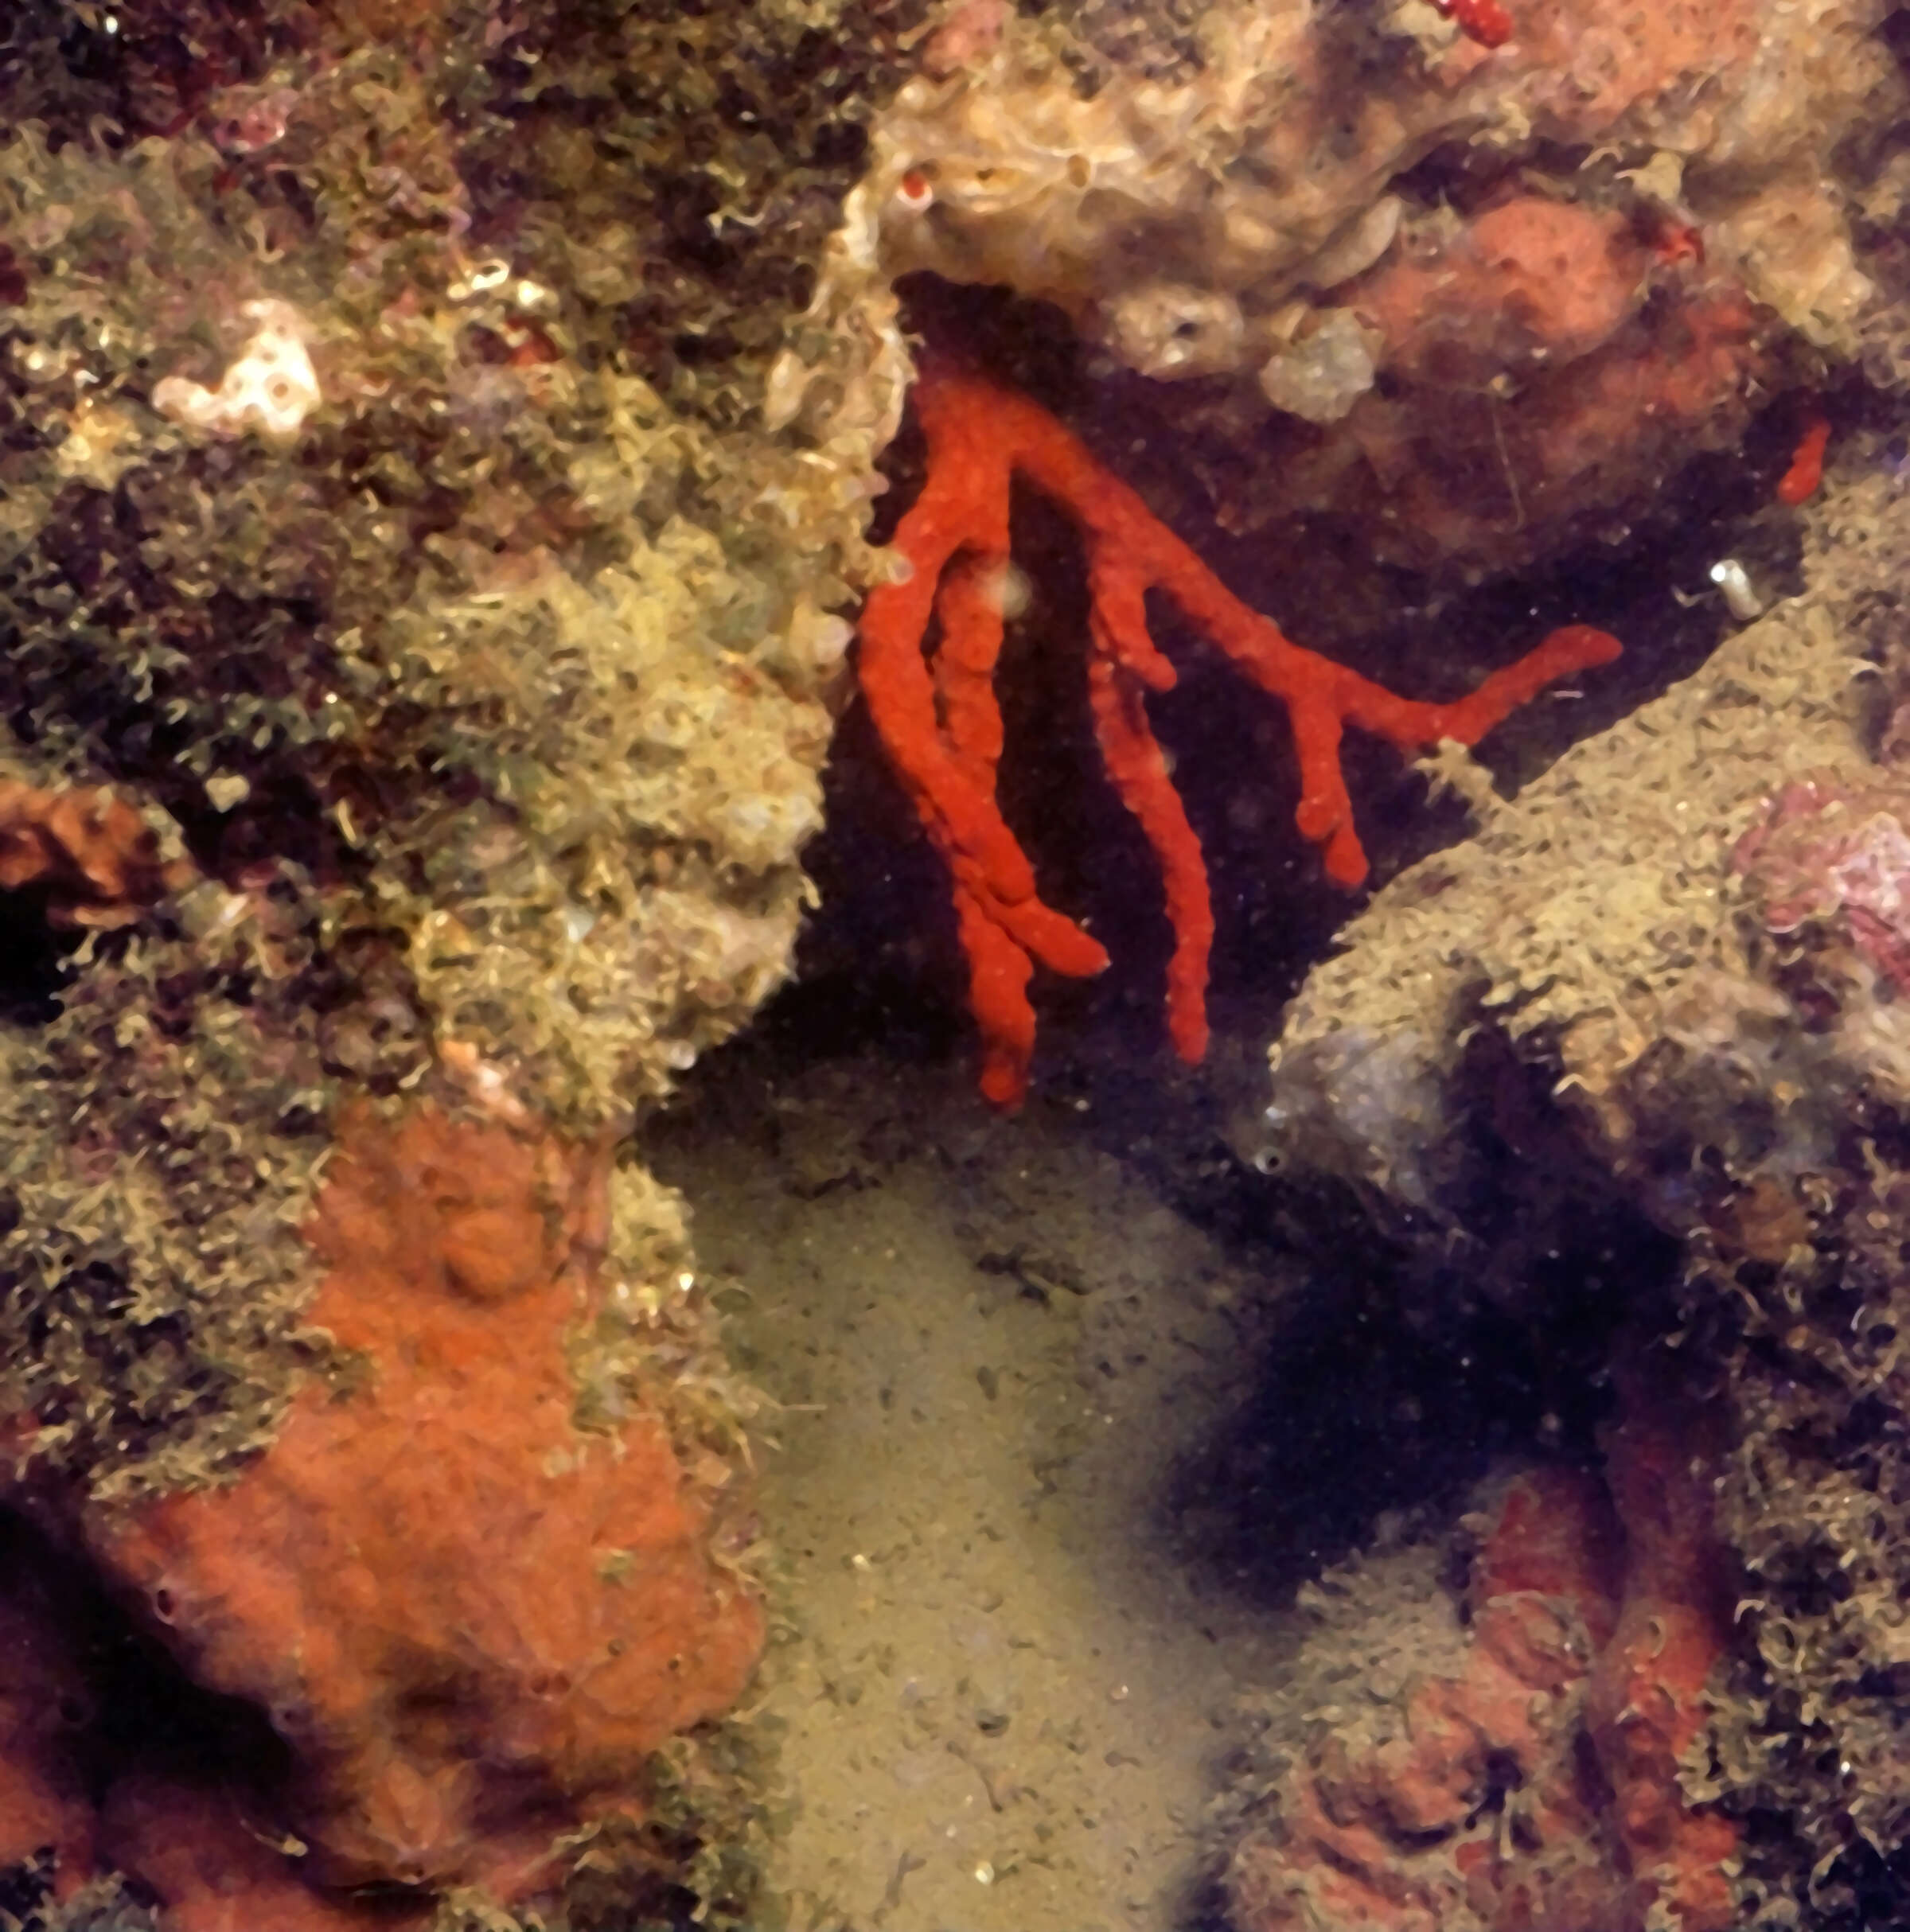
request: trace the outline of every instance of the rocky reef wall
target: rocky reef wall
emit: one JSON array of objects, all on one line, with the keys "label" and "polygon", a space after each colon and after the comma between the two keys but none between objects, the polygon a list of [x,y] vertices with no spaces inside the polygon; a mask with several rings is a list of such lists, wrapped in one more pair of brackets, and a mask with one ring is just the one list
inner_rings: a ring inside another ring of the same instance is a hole
[{"label": "rocky reef wall", "polygon": [[351,1887],[404,1887],[422,1920],[557,1898],[737,1912],[750,1792],[704,1772],[737,1747],[672,1737],[735,1701],[762,1642],[743,1435],[754,1399],[725,1368],[678,1202],[633,1158],[628,1130],[706,1047],[739,1026],[787,972],[856,583],[875,440],[825,454],[761,427],[758,405],[898,64],[907,9],[359,6],[48,4],[0,21],[0,672],[9,964],[0,1043],[0,1389],[6,1497],[45,1540],[34,1563],[88,1566],[155,1661],[255,1715],[228,1778],[141,1745],[105,1770],[107,1680],[21,1579],[16,1620],[58,1667],[7,1685],[25,1801],[0,1825],[10,1909],[76,1925],[155,1899],[170,1926],[359,1922]]},{"label": "rocky reef wall", "polygon": [[[1676,1763],[1682,1800],[1741,1834],[1725,1868],[1758,1923],[1895,1923],[1906,1824],[1892,1695],[1902,1591],[1898,1139],[1903,1102],[1900,783],[1893,773],[1901,672],[1900,585],[1910,516],[1879,438],[1811,516],[1804,592],[1726,643],[1698,674],[1565,758],[1510,804],[1487,801],[1475,839],[1401,874],[1347,930],[1345,950],[1309,977],[1277,1046],[1261,1158],[1335,1177],[1388,1229],[1425,1295],[1491,1296],[1537,1323],[1558,1318],[1561,1295],[1600,1302],[1629,1336],[1620,1357],[1650,1362],[1650,1381],[1619,1385],[1619,1415],[1686,1416],[1681,1455],[1705,1470],[1702,1535],[1717,1538],[1730,1609],[1702,1671],[1705,1720]],[[1616,1202],[1678,1241],[1678,1264],[1661,1280],[1616,1280],[1574,1245],[1577,1233]]]}]

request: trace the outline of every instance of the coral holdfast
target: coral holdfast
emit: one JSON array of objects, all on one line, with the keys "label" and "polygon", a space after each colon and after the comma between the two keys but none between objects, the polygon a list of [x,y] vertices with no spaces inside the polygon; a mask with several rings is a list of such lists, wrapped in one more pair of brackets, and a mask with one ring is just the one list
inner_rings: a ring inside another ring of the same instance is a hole
[{"label": "coral holdfast", "polygon": [[[1031,866],[995,800],[1004,730],[992,680],[1004,633],[1001,586],[1010,562],[1009,488],[1016,474],[1062,505],[1083,532],[1091,602],[1089,695],[1106,770],[1160,863],[1175,946],[1166,976],[1168,1032],[1182,1058],[1197,1062],[1206,1046],[1205,997],[1213,920],[1203,855],[1146,715],[1145,694],[1171,688],[1177,675],[1149,637],[1144,599],[1157,590],[1289,713],[1300,768],[1300,830],[1323,848],[1327,872],[1342,886],[1358,886],[1368,871],[1339,757],[1342,731],[1349,722],[1408,751],[1451,738],[1471,746],[1553,680],[1616,658],[1619,641],[1588,625],[1566,626],[1450,703],[1409,700],[1288,640],[1270,619],[1247,607],[1061,423],[1032,401],[984,378],[930,362],[912,392],[927,445],[927,479],[893,539],[913,569],[870,593],[860,622],[859,681],[887,756],[950,871],[973,1009],[983,1038],[983,1093],[999,1106],[1014,1107],[1025,1093],[1035,1026],[1027,988],[1035,964],[1070,977],[1090,976],[1108,964],[1101,945],[1038,895]],[[939,641],[924,652],[931,616],[939,622]]]}]

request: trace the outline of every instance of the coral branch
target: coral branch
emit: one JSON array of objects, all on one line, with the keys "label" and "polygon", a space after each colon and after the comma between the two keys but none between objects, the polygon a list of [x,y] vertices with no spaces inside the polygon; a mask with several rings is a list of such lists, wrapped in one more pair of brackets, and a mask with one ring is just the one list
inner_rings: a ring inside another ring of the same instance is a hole
[{"label": "coral branch", "polygon": [[1498,0],[1433,0],[1439,11],[1454,21],[1467,37],[1487,49],[1495,49],[1506,43],[1512,36],[1513,26],[1510,17]]},{"label": "coral branch", "polygon": [[1805,426],[1795,446],[1792,460],[1779,483],[1776,493],[1780,502],[1795,507],[1807,502],[1820,486],[1830,431],[1828,419],[1814,415]]},{"label": "coral branch", "polygon": [[[928,478],[894,539],[909,571],[871,592],[861,617],[860,684],[891,762],[952,874],[962,945],[970,964],[972,1005],[984,1038],[983,1091],[998,1104],[1015,1105],[1025,1091],[1035,1024],[1026,989],[1035,964],[1070,977],[1093,975],[1108,963],[1098,942],[1039,897],[1032,867],[995,800],[1003,730],[992,684],[1004,637],[1001,586],[1010,564],[1010,483],[1017,474],[1065,508],[1081,529],[1087,550],[1091,604],[1090,703],[1109,777],[1160,862],[1175,948],[1167,982],[1170,1036],[1183,1059],[1198,1061],[1206,1046],[1205,991],[1213,925],[1203,857],[1148,719],[1144,694],[1171,688],[1177,674],[1148,635],[1144,597],[1157,590],[1290,714],[1301,775],[1299,828],[1322,848],[1328,875],[1350,887],[1367,872],[1339,757],[1342,730],[1349,722],[1407,750],[1449,738],[1471,745],[1553,679],[1615,658],[1617,641],[1585,626],[1567,627],[1456,702],[1435,704],[1405,699],[1290,641],[1271,620],[1249,609],[1071,434],[1034,403],[983,379],[932,364],[923,370],[913,398],[928,446]],[[925,653],[932,617],[940,639]]]}]

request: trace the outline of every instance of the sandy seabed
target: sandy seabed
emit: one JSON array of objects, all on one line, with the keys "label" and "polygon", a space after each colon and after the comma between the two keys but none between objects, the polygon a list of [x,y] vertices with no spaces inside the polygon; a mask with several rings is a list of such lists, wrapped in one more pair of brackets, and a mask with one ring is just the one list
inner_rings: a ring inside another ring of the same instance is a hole
[{"label": "sandy seabed", "polygon": [[1291,1618],[1193,1548],[1174,1500],[1178,1472],[1246,1396],[1275,1284],[1233,1256],[1106,1151],[1072,1104],[1038,1101],[1016,1119],[993,1117],[957,1070],[894,1069],[874,1061],[816,1065],[791,1077],[728,1074],[661,1132],[658,1164],[690,1197],[703,1264],[736,1285],[722,1291],[735,1361],[782,1408],[762,1472],[762,1517],[778,1554],[785,1630],[768,1661],[764,1711],[778,1726],[793,1811],[770,1876],[801,1932],[1173,1932],[1210,1925],[1211,1836],[1203,1822],[1238,1728],[1241,1703],[1292,1653]]}]

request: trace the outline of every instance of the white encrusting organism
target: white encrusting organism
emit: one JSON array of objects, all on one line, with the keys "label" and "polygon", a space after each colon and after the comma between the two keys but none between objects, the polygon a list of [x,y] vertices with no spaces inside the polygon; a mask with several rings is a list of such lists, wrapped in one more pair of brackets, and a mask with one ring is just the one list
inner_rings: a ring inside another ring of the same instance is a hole
[{"label": "white encrusting organism", "polygon": [[153,389],[153,407],[176,422],[220,436],[233,436],[254,427],[267,436],[283,438],[297,434],[306,415],[323,400],[317,375],[306,345],[302,318],[290,304],[274,298],[248,302],[243,313],[257,325],[215,390],[178,376],[165,378]]}]

